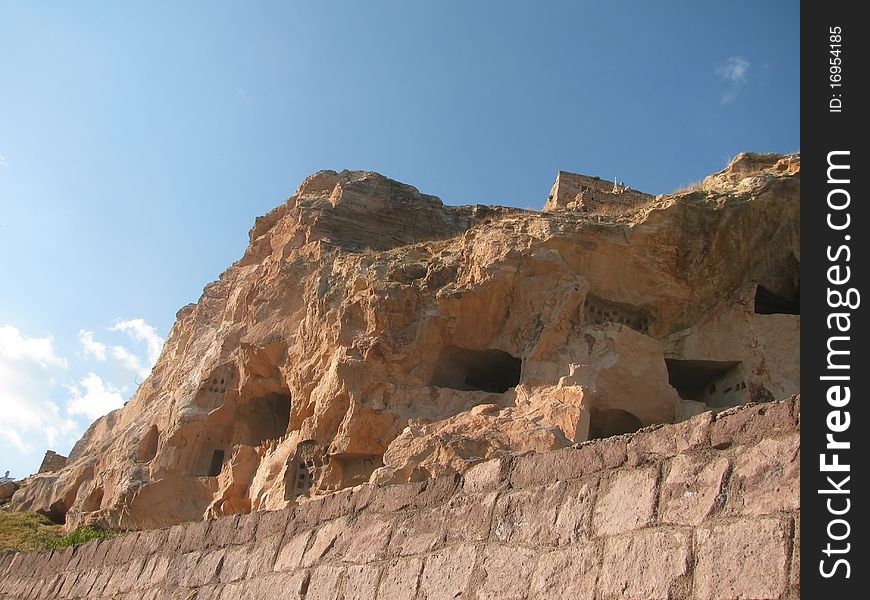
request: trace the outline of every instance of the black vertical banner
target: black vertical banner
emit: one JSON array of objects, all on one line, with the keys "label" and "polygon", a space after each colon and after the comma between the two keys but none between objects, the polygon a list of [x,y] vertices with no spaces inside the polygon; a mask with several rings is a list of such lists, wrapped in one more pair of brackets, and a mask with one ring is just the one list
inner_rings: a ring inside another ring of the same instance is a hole
[{"label": "black vertical banner", "polygon": [[870,471],[867,466],[870,449],[870,412],[867,408],[870,367],[867,358],[868,337],[866,312],[870,297],[865,282],[870,262],[866,239],[870,232],[870,214],[867,182],[870,177],[865,126],[868,107],[865,78],[868,68],[868,26],[858,14],[861,3],[805,1],[801,7],[801,152],[802,156],[801,225],[801,394],[801,588],[807,598],[865,599],[870,589],[870,566],[867,562],[870,539],[866,525]]}]

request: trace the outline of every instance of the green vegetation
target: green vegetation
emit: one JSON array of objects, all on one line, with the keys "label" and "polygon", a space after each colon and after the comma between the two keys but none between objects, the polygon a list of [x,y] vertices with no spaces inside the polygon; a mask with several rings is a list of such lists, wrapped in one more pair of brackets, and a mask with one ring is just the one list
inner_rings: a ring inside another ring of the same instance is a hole
[{"label": "green vegetation", "polygon": [[93,529],[89,527],[79,528],[69,533],[64,533],[61,526],[54,524],[44,516],[37,513],[27,512],[10,512],[4,509],[0,509],[0,551],[13,550],[28,552],[41,551],[66,547],[80,544],[96,539],[103,539],[117,536],[119,532]]}]

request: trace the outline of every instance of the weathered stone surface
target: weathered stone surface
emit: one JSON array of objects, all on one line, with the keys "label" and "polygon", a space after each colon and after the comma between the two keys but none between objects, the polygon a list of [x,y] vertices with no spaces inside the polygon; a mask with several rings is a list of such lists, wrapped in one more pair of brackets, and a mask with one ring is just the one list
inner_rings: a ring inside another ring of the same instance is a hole
[{"label": "weathered stone surface", "polygon": [[726,509],[733,514],[762,515],[784,510],[794,510],[800,507],[800,434],[796,432],[785,437],[764,439],[754,446],[741,450],[737,456],[733,472],[730,479]]},{"label": "weathered stone surface", "polygon": [[657,497],[658,467],[649,467],[617,471],[604,481],[594,509],[593,524],[595,536],[609,536],[641,528],[651,523],[653,516]]},{"label": "weathered stone surface", "polygon": [[[438,509],[427,509],[409,513],[402,518],[396,525],[390,541],[390,554],[403,556],[424,553],[432,551],[439,547],[444,542],[446,535],[444,513]],[[465,520],[457,522],[464,525]]]},{"label": "weathered stone surface", "polygon": [[494,546],[487,549],[483,554],[480,570],[483,578],[482,583],[478,586],[475,598],[479,600],[526,600],[537,551],[518,547],[506,546]]},{"label": "weathered stone surface", "polygon": [[590,544],[582,544],[567,549],[557,550],[543,554],[539,558],[531,582],[531,598],[569,598],[579,600],[595,600],[600,563],[597,548]]},{"label": "weathered stone surface", "polygon": [[381,569],[379,566],[349,566],[345,571],[345,576],[343,588],[343,596],[345,600],[372,598],[376,598],[377,587]]},{"label": "weathered stone surface", "polygon": [[[277,556],[274,566],[274,571],[284,571],[293,570],[300,566],[306,548],[312,535],[312,531],[306,531],[292,537],[289,541],[286,541]],[[313,559],[310,564],[315,564]]]},{"label": "weathered stone surface", "polygon": [[583,480],[569,482],[566,488],[563,502],[558,511],[554,527],[554,532],[560,545],[569,545],[574,544],[581,540],[590,538],[592,534],[591,525],[595,499],[598,489],[598,477],[591,476]]},{"label": "weathered stone surface", "polygon": [[722,487],[730,466],[729,460],[721,456],[710,455],[706,454],[680,454],[672,460],[667,474],[662,485],[662,495],[659,510],[659,518],[663,523],[693,525],[698,525],[707,518],[722,500]]},{"label": "weathered stone surface", "polygon": [[378,600],[405,600],[409,598],[413,598],[416,592],[423,565],[422,559],[416,558],[404,558],[389,564],[385,568],[378,591]]},{"label": "weathered stone surface", "polygon": [[784,401],[760,404],[743,410],[734,410],[719,414],[712,425],[710,437],[713,447],[726,447],[732,445],[751,445],[767,437],[780,433],[788,433],[797,431],[798,425],[793,413],[795,397]]},{"label": "weathered stone surface", "polygon": [[338,593],[342,571],[339,567],[325,565],[317,568],[312,571],[308,588],[305,596],[306,600],[334,600],[338,597]]},{"label": "weathered stone surface", "polygon": [[788,526],[779,519],[747,519],[732,523],[716,525],[696,530],[697,563],[694,574],[694,592],[696,596],[713,600],[768,598],[778,598],[785,590],[787,583],[787,569],[790,556],[788,540],[789,536]]},{"label": "weathered stone surface", "polygon": [[536,545],[555,545],[559,541],[554,527],[566,486],[565,482],[558,482],[546,487],[523,490],[502,496],[497,502],[493,516],[492,535],[495,540],[505,543]]},{"label": "weathered stone surface", "polygon": [[[594,178],[560,172],[546,213],[482,206],[454,207],[375,173],[322,171],[305,180],[291,199],[254,223],[245,255],[205,288],[199,301],[180,310],[156,366],[125,407],[95,421],[75,447],[64,467],[28,478],[12,497],[12,507],[65,517],[69,527],[88,524],[137,529],[294,506],[311,521],[293,520],[298,531],[318,520],[350,515],[369,502],[381,512],[437,506],[454,494],[455,476],[496,458],[465,481],[468,494],[580,478],[600,469],[645,465],[667,454],[704,446],[707,433],[694,425],[668,439],[651,430],[628,446],[625,437],[540,457],[523,453],[543,453],[681,418],[708,406],[718,410],[750,400],[783,398],[799,390],[799,315],[794,314],[800,255],[800,157],[744,154],[693,191],[657,198]],[[712,421],[709,438],[713,446],[757,444],[774,422],[784,436],[798,426],[778,413],[795,409],[793,404],[771,406],[752,417],[725,414]],[[222,545],[228,532],[187,528],[183,537],[170,530],[165,545],[185,551]],[[318,497],[365,483],[420,483],[419,487],[365,489],[324,502]],[[283,535],[282,513],[264,516],[257,536]]]},{"label": "weathered stone surface", "polygon": [[428,600],[452,600],[463,596],[466,592],[475,563],[476,553],[475,547],[467,545],[458,545],[441,550],[428,556],[425,560],[421,576],[419,589],[420,595]]},{"label": "weathered stone surface", "polygon": [[[667,600],[671,598],[685,597],[689,585],[688,578],[692,541],[689,532],[677,529],[651,529],[609,539],[605,542],[602,568],[599,580],[600,597],[604,600],[618,599],[631,600]],[[709,595],[697,594],[701,598],[709,598]]]}]

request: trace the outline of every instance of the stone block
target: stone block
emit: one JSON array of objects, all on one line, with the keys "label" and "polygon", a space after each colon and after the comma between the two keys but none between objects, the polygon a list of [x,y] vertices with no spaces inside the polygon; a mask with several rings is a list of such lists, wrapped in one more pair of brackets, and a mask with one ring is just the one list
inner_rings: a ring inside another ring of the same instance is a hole
[{"label": "stone block", "polygon": [[309,582],[309,573],[301,571],[288,573],[275,573],[224,586],[220,600],[261,600],[277,598],[284,600],[302,600],[305,596],[305,590]]},{"label": "stone block", "polygon": [[594,475],[585,479],[568,482],[566,488],[563,502],[558,511],[554,527],[557,544],[562,545],[570,545],[590,538],[592,534],[591,529],[592,516],[599,482],[597,476]]},{"label": "stone block", "polygon": [[531,598],[542,598],[582,600],[595,600],[597,579],[600,571],[600,559],[596,546],[589,544],[579,544],[569,548],[551,551],[540,556],[531,579]]},{"label": "stone block", "polygon": [[167,552],[177,552],[181,547],[186,534],[187,525],[178,524],[168,529],[166,542],[164,550]]},{"label": "stone block", "polygon": [[254,538],[261,512],[252,512],[254,513],[243,514],[239,515],[236,525],[235,537],[233,543],[240,545],[250,543]]},{"label": "stone block", "polygon": [[354,513],[357,500],[356,494],[354,488],[340,490],[326,496],[321,501],[319,518],[324,521],[333,519],[342,516],[349,515]]},{"label": "stone block", "polygon": [[492,521],[491,539],[503,543],[520,544],[536,546],[552,546],[558,544],[558,537],[554,529],[556,520],[567,484],[563,482],[558,482],[545,487],[530,488],[501,496],[497,501]]},{"label": "stone block", "polygon": [[763,515],[781,511],[797,510],[800,506],[800,433],[794,433],[784,437],[764,439],[754,446],[743,449],[737,454],[728,487],[726,510],[729,515]]},{"label": "stone block", "polygon": [[302,558],[302,566],[309,567],[316,565],[329,553],[336,554],[334,547],[339,537],[348,527],[350,521],[350,517],[340,517],[340,518],[327,523],[316,529],[313,540],[309,545]]},{"label": "stone block", "polygon": [[344,575],[343,592],[343,596],[344,600],[367,599],[375,599],[377,592],[378,582],[381,570],[380,566],[350,565],[346,570]]},{"label": "stone block", "polygon": [[613,472],[602,485],[598,495],[593,517],[593,528],[595,536],[611,536],[645,527],[652,522],[657,496],[657,483],[659,472],[657,467],[644,467]]},{"label": "stone block", "polygon": [[697,525],[706,520],[722,500],[722,486],[730,467],[730,461],[718,452],[679,454],[668,464],[669,468],[662,485],[659,513],[660,522],[674,524]]},{"label": "stone block", "polygon": [[255,577],[272,572],[277,554],[283,537],[279,535],[274,535],[269,537],[263,538],[259,536],[255,539],[251,554],[249,555],[247,577]]},{"label": "stone block", "polygon": [[285,541],[283,546],[279,552],[274,565],[274,571],[288,571],[296,569],[300,566],[304,552],[312,536],[312,531],[305,531],[292,536],[289,540]]},{"label": "stone block", "polygon": [[189,578],[186,579],[187,587],[202,587],[219,582],[217,581],[224,562],[225,553],[225,549],[216,549],[203,553],[192,567]]},{"label": "stone block", "polygon": [[454,496],[441,510],[445,527],[445,538],[447,543],[458,542],[476,542],[488,539],[495,505],[498,497],[498,492],[494,491],[488,493]]},{"label": "stone block", "polygon": [[245,578],[247,574],[250,558],[252,554],[252,548],[249,544],[242,546],[234,546],[226,549],[223,564],[219,574],[218,580],[223,584],[239,581]]},{"label": "stone block", "polygon": [[301,503],[293,507],[289,517],[285,531],[285,535],[291,535],[309,529],[318,527],[325,521],[320,517],[324,504],[323,502],[311,500],[306,500]]},{"label": "stone block", "polygon": [[[397,515],[393,534],[389,543],[389,555],[394,556],[403,556],[431,552],[442,545],[446,536],[445,527],[445,516],[443,510],[432,508]],[[460,522],[454,525],[461,527]]]},{"label": "stone block", "polygon": [[358,564],[367,564],[385,558],[385,551],[390,538],[392,520],[376,514],[363,513],[356,519],[352,521],[349,528],[339,533],[339,543],[336,544],[337,558],[346,562]]},{"label": "stone block", "polygon": [[694,592],[696,597],[717,600],[768,598],[779,598],[786,589],[788,564],[790,559],[790,522],[772,518],[756,518],[698,528],[695,532],[696,544],[696,565],[694,573]]},{"label": "stone block", "polygon": [[440,476],[432,479],[428,479],[422,482],[422,487],[417,495],[413,498],[413,502],[410,508],[419,509],[442,505],[457,492],[461,479],[458,474]]},{"label": "stone block", "polygon": [[461,484],[461,488],[464,493],[473,494],[502,489],[506,486],[509,473],[510,460],[504,457],[489,460],[476,464],[463,474]]},{"label": "stone block", "polygon": [[710,435],[711,446],[718,448],[724,448],[734,445],[752,445],[766,438],[797,431],[799,427],[793,413],[795,406],[794,398],[784,401],[772,402],[738,407],[718,414],[713,422]]},{"label": "stone block", "polygon": [[232,545],[237,544],[237,531],[240,515],[232,515],[214,521],[208,532],[208,547],[213,548],[225,548]]},{"label": "stone block", "polygon": [[492,545],[482,551],[481,569],[483,580],[477,589],[476,600],[526,600],[529,584],[534,566],[536,551],[519,547]]},{"label": "stone block", "polygon": [[408,600],[415,597],[423,565],[421,558],[403,558],[388,564],[385,568],[378,590],[377,600]]},{"label": "stone block", "polygon": [[206,540],[209,529],[211,525],[211,521],[200,521],[188,525],[185,529],[183,538],[179,546],[179,551],[185,553],[197,550],[202,550],[206,545]]},{"label": "stone block", "polygon": [[372,488],[370,497],[367,505],[369,510],[376,512],[387,513],[393,513],[413,507],[419,495],[425,487],[424,482],[407,484],[379,486]]},{"label": "stone block", "polygon": [[334,600],[339,597],[338,593],[342,574],[342,569],[335,566],[324,565],[313,570],[310,575],[309,585],[305,596],[305,600]]},{"label": "stone block", "polygon": [[626,442],[624,438],[618,437],[584,443],[574,447],[543,453],[529,453],[516,457],[510,467],[509,481],[512,488],[519,489],[561,481],[581,478],[605,469],[618,467],[626,462]]},{"label": "stone block", "polygon": [[707,411],[684,421],[674,424],[669,424],[642,430],[629,436],[627,442],[628,466],[636,466],[662,460],[690,450],[699,450],[709,446],[710,433],[714,416],[712,411]]},{"label": "stone block", "polygon": [[667,600],[687,597],[689,590],[689,567],[692,545],[691,534],[686,530],[671,528],[658,528],[645,530],[606,540],[599,583],[600,600]]},{"label": "stone block", "polygon": [[420,595],[428,600],[453,600],[467,595],[467,589],[475,564],[477,549],[473,546],[464,544],[443,549],[426,557],[422,573],[420,577]]},{"label": "stone block", "polygon": [[108,560],[116,564],[124,564],[131,560],[132,556],[139,551],[139,543],[140,533],[134,532],[118,538],[116,538],[122,542],[113,546],[114,556],[107,556]]},{"label": "stone block", "polygon": [[269,537],[275,535],[279,535],[283,536],[287,527],[289,519],[292,513],[292,510],[279,510],[275,511],[268,511],[262,512],[260,516],[256,533],[257,537]]}]

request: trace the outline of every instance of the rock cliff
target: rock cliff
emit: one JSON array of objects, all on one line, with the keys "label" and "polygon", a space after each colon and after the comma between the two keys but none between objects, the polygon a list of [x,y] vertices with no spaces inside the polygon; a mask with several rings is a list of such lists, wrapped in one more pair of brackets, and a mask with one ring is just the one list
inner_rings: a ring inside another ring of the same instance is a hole
[{"label": "rock cliff", "polygon": [[592,178],[561,173],[543,213],[491,206],[454,207],[375,173],[322,171],[306,179],[291,198],[255,223],[245,255],[205,289],[198,303],[181,309],[154,370],[125,407],[97,420],[75,446],[62,470],[31,476],[12,498],[14,508],[38,510],[70,525],[95,524],[126,528],[144,528],[286,506],[361,483],[405,483],[466,471],[479,462],[504,455],[551,450],[735,405],[784,398],[799,391],[799,156],[744,154],[692,191],[655,197],[619,187],[571,192]]}]

